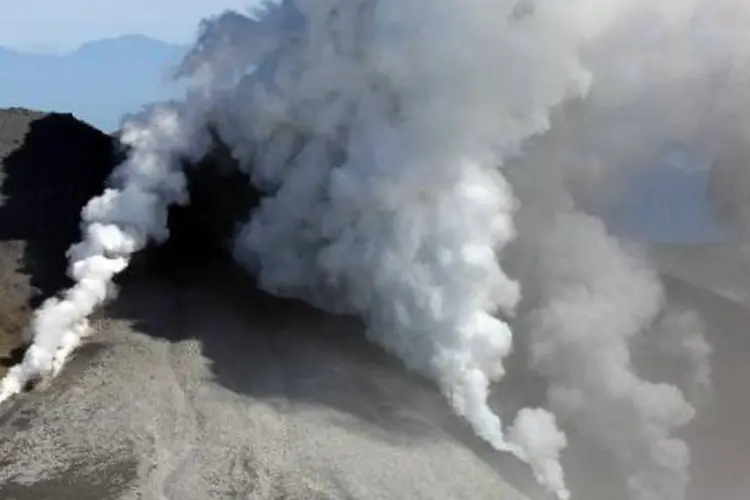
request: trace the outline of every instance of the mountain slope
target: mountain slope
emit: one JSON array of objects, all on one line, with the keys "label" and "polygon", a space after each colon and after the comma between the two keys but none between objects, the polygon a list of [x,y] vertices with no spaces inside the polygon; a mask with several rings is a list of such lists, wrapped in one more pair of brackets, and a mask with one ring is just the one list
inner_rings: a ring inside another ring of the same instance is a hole
[{"label": "mountain slope", "polygon": [[[505,481],[514,460],[488,450],[451,412],[433,386],[414,376],[367,340],[359,322],[322,313],[298,302],[277,299],[261,293],[222,259],[203,258],[196,266],[178,258],[196,251],[205,211],[223,213],[231,222],[234,208],[226,205],[227,190],[211,182],[212,160],[208,157],[198,191],[192,183],[193,207],[169,222],[173,232],[171,258],[138,267],[122,284],[122,296],[94,318],[96,333],[76,354],[59,377],[0,406],[0,498],[22,500],[182,499],[203,500],[231,498],[361,500],[389,498],[430,499],[521,500],[525,497]],[[17,109],[0,111],[0,186],[6,198],[0,209],[0,277],[0,297],[14,303],[0,301],[0,317],[8,312],[15,321],[0,324],[0,350],[17,344],[40,286],[48,295],[64,284],[64,248],[77,237],[79,207],[99,191],[113,163],[111,138],[68,115],[35,113]],[[12,364],[6,348],[1,364]]]}]

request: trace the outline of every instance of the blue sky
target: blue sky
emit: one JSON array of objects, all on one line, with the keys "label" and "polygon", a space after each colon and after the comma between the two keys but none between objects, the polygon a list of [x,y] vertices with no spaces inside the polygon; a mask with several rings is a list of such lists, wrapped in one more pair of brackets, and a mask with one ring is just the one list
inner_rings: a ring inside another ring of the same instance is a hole
[{"label": "blue sky", "polygon": [[241,10],[259,4],[257,0],[3,0],[0,3],[0,46],[35,51],[55,52],[72,50],[86,41],[134,33],[142,34],[165,41],[183,43],[191,41],[199,21],[203,18],[229,8]]}]

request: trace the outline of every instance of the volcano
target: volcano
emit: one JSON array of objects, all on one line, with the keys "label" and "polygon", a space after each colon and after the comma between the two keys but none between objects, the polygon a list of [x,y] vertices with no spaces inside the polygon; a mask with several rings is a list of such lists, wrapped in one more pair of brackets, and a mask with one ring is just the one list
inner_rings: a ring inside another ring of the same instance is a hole
[{"label": "volcano", "polygon": [[[259,290],[250,276],[234,264],[228,244],[239,222],[258,201],[257,195],[220,144],[200,164],[188,168],[192,204],[171,209],[169,242],[141,253],[118,281],[122,294],[94,317],[95,334],[77,351],[60,376],[0,406],[0,498],[18,500],[89,500],[145,498],[204,499],[223,498],[294,499],[457,498],[518,500],[545,498],[527,470],[511,458],[496,454],[447,409],[437,389],[365,339],[363,326],[358,319],[329,315],[296,300],[278,299]],[[65,249],[80,238],[80,209],[104,189],[109,175],[125,153],[114,138],[69,115],[10,109],[0,111],[0,151],[2,182],[0,213],[0,355],[5,369],[23,354],[23,333],[34,307],[71,284],[66,275]],[[750,316],[749,305],[722,293],[721,279],[734,274],[726,253],[711,247],[662,247],[658,258],[671,299],[696,307],[707,320],[710,340],[715,349],[715,401],[686,431],[694,453],[692,499],[742,500],[750,486],[742,473],[750,461],[749,409],[741,382],[749,376],[750,337],[746,334]],[[563,461],[579,499],[626,498],[612,487],[617,473],[598,463],[592,451],[574,447]],[[502,401],[521,400],[537,389],[527,381],[514,380]]]},{"label": "volcano", "polygon": [[[297,301],[274,298],[258,290],[250,277],[233,263],[227,244],[237,223],[258,200],[242,174],[228,174],[222,164],[228,158],[218,146],[190,176],[191,205],[171,209],[169,242],[140,254],[118,281],[122,294],[95,316],[95,335],[79,350],[60,376],[0,407],[0,499],[92,500],[160,497],[201,500],[211,498],[440,498],[526,498],[497,472],[490,453],[444,408],[440,395],[425,381],[412,375],[365,338],[359,321],[327,315]],[[115,139],[68,115],[11,109],[0,111],[0,141],[3,203],[0,207],[0,355],[5,370],[23,354],[23,332],[37,304],[67,287],[65,250],[79,238],[79,213],[87,201],[105,188],[106,180],[124,153]]]}]

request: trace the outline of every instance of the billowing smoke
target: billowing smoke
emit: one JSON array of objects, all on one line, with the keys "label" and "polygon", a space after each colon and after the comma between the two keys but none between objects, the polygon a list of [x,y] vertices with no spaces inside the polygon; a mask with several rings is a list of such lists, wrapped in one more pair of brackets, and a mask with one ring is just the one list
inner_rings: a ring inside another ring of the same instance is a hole
[{"label": "billowing smoke", "polygon": [[[557,0],[287,0],[269,4],[251,17],[232,12],[204,22],[197,45],[178,71],[203,88],[180,104],[158,106],[144,118],[128,122],[123,139],[132,152],[103,196],[92,200],[83,213],[83,242],[70,250],[70,273],[77,285],[36,312],[30,331],[33,342],[24,360],[3,381],[1,400],[20,390],[27,380],[57,371],[86,331],[86,317],[114,293],[112,279],[148,241],[166,239],[168,205],[188,202],[182,161],[196,161],[210,148],[210,126],[265,197],[239,229],[233,253],[270,293],[301,298],[333,312],[358,314],[368,323],[368,336],[437,384],[454,410],[489,444],[528,463],[538,481],[561,499],[570,497],[560,460],[568,440],[562,428],[573,429],[606,451],[620,464],[633,500],[684,500],[689,478],[690,450],[674,435],[694,417],[697,403],[710,387],[710,348],[703,338],[700,317],[671,307],[646,252],[616,234],[603,217],[619,187],[633,172],[655,166],[666,153],[681,148],[699,166],[717,164],[724,153],[726,178],[750,180],[744,163],[744,116],[732,110],[742,98],[746,70],[743,0]],[[488,401],[492,385],[502,380],[514,343],[511,328],[528,353],[529,368],[548,381],[547,401],[521,410],[506,427]],[[682,371],[677,380],[658,380],[640,372],[632,351],[639,342],[651,342],[663,358],[677,361]],[[717,199],[725,200],[733,220],[746,220],[746,183],[716,182]]]},{"label": "billowing smoke", "polygon": [[[525,233],[521,240],[528,266],[524,273],[524,291],[528,290],[529,311],[524,311],[524,330],[528,336],[530,367],[547,377],[549,408],[561,419],[614,455],[628,475],[628,485],[634,499],[682,499],[687,485],[689,456],[687,446],[672,437],[672,432],[688,423],[694,415],[694,410],[676,386],[649,382],[639,377],[631,357],[631,344],[649,331],[664,305],[663,291],[656,275],[645,260],[619,243],[599,220],[579,211],[561,206],[554,211],[523,214],[519,217],[519,230]],[[687,333],[696,334],[695,330],[684,331],[665,321],[665,333],[658,337],[678,358],[693,361],[678,349]],[[708,361],[701,356],[697,361],[702,369]],[[679,337],[672,340],[667,334]]]},{"label": "billowing smoke", "polygon": [[[258,29],[277,38],[264,44],[271,54],[220,101],[216,119],[219,132],[257,184],[272,193],[253,214],[238,236],[235,255],[258,276],[262,286],[273,293],[302,297],[318,305],[339,312],[357,312],[367,320],[370,337],[398,355],[412,369],[435,379],[455,410],[491,445],[529,462],[539,480],[563,499],[568,496],[558,458],[566,442],[552,415],[538,408],[522,410],[507,435],[496,413],[487,405],[489,386],[504,375],[503,361],[513,345],[509,327],[495,313],[512,314],[519,297],[518,285],[504,274],[495,255],[514,237],[512,216],[517,202],[499,167],[529,138],[546,130],[551,109],[585,90],[589,79],[577,56],[581,45],[596,32],[576,14],[588,2],[570,2],[529,15],[512,2],[466,2],[457,10],[454,2],[330,2],[288,2],[282,10],[267,17],[281,29]],[[208,54],[242,52],[235,48],[205,43]],[[226,58],[220,57],[222,73],[227,71]]]}]

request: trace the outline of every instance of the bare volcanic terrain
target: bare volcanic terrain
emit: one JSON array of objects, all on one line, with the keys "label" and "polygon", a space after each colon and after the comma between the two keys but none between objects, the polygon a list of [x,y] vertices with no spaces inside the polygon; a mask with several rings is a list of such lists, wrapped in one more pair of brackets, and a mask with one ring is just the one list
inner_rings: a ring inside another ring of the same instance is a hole
[{"label": "bare volcanic terrain", "polygon": [[[299,302],[274,298],[258,291],[250,279],[234,267],[223,247],[237,219],[258,200],[242,178],[211,174],[220,168],[196,170],[191,179],[192,206],[170,213],[171,240],[164,247],[148,250],[120,280],[121,296],[95,317],[96,334],[78,351],[59,377],[0,406],[0,500],[402,499],[544,499],[524,465],[491,450],[453,415],[433,385],[407,372],[400,363],[366,341],[361,324],[354,319],[330,316]],[[67,285],[65,249],[78,238],[79,209],[101,190],[119,155],[111,138],[68,115],[44,114],[14,109],[0,112],[0,156],[3,200],[0,206],[0,355],[3,370],[19,360],[22,332],[35,305]],[[690,500],[746,500],[750,485],[750,398],[746,382],[750,377],[750,313],[747,306],[714,293],[698,277],[686,282],[688,268],[710,261],[713,249],[672,257],[673,248],[659,254],[671,298],[697,308],[707,320],[709,340],[714,346],[715,394],[687,433],[695,455]],[[616,480],[591,466],[586,452],[573,446],[563,462],[578,500],[624,499]],[[219,154],[205,161],[218,162]]]}]

